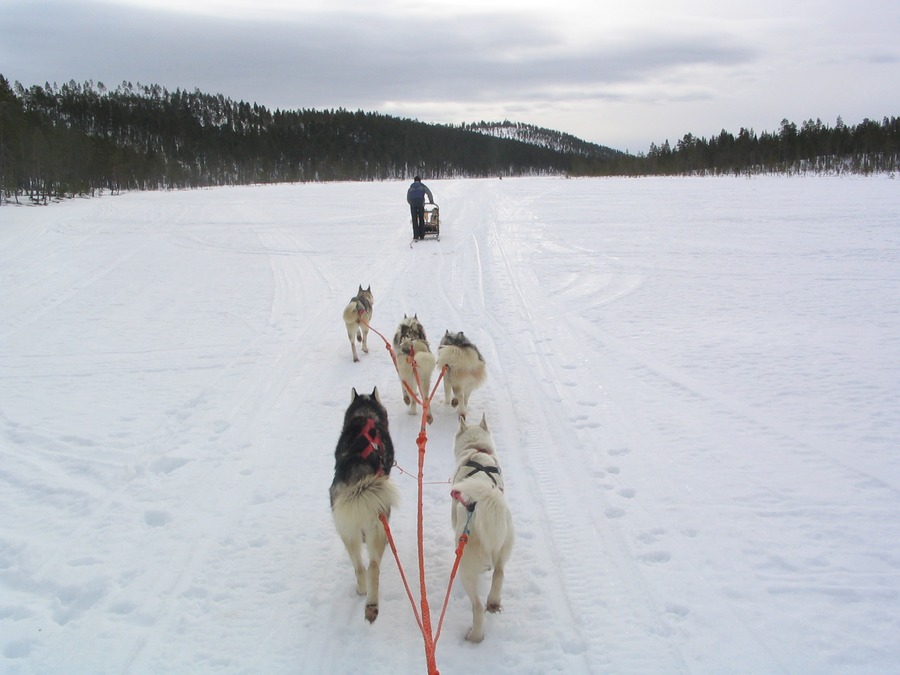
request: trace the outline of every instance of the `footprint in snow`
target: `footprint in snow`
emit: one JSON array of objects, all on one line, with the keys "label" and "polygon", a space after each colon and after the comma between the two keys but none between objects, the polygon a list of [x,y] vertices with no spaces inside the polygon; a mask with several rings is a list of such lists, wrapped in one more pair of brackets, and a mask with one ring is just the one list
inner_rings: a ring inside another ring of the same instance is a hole
[{"label": "footprint in snow", "polygon": [[668,604],[665,608],[666,613],[673,615],[678,619],[683,619],[687,617],[690,613],[690,609],[684,605],[674,604]]},{"label": "footprint in snow", "polygon": [[626,515],[626,511],[622,509],[615,507],[610,507],[606,509],[605,514],[608,518],[612,519],[616,519],[621,518]]},{"label": "footprint in snow", "polygon": [[169,523],[172,519],[169,513],[161,511],[151,510],[144,513],[144,520],[147,525],[151,527],[161,527]]}]

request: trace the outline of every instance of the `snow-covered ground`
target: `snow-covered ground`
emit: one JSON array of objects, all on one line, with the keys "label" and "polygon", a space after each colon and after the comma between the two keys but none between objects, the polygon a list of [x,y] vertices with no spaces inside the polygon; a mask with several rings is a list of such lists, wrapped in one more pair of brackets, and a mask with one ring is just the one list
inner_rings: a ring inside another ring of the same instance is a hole
[{"label": "snow-covered ground", "polygon": [[[424,646],[390,551],[384,558],[381,615],[369,626],[328,507],[333,452],[352,387],[383,392],[400,467],[392,475],[404,498],[391,523],[405,569],[416,589],[416,440],[420,419],[406,414],[389,354],[375,334],[360,363],[353,364],[340,313],[360,283],[374,290],[373,326],[390,337],[404,313],[418,313],[435,347],[445,329],[464,330],[486,356],[489,382],[471,397],[472,420],[485,411],[499,450],[518,537],[507,573],[502,615],[488,615],[484,644],[464,643],[471,612],[461,588],[454,587],[436,657],[441,673],[804,673],[897,672],[900,651],[900,181],[880,178],[534,179],[432,181],[445,236],[411,247],[404,183],[310,184],[134,194],[0,210],[0,673],[425,673]],[[455,548],[448,490],[456,417],[438,392],[425,458],[425,554],[432,619],[439,613]]]}]

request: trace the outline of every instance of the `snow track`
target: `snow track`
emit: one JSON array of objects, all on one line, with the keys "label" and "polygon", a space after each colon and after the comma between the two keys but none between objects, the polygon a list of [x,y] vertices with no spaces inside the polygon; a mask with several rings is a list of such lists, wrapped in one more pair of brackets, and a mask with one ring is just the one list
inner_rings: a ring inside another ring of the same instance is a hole
[{"label": "snow track", "polygon": [[[487,616],[484,644],[465,643],[471,608],[461,588],[453,590],[436,657],[441,672],[548,673],[886,672],[897,664],[900,596],[900,396],[900,319],[894,307],[900,294],[900,203],[888,179],[520,180],[446,180],[431,185],[442,207],[442,237],[411,248],[403,185],[390,183],[277,186],[127,195],[0,212],[0,606],[0,673],[63,672],[425,672],[423,644],[390,552],[383,561],[380,618],[369,626],[327,504],[334,448],[351,389],[379,389],[387,406],[398,467],[392,475],[403,497],[390,522],[403,566],[416,589],[417,416],[407,416],[398,378],[381,339],[370,332],[369,353],[353,364],[340,313],[360,283],[376,296],[372,325],[390,339],[403,313],[419,315],[435,350],[444,330],[463,331],[479,346],[488,364],[488,382],[471,396],[470,419],[486,414],[498,449],[517,536],[504,587],[503,614]],[[455,550],[448,494],[457,417],[437,390],[425,461],[424,542],[432,621],[436,624]]]}]

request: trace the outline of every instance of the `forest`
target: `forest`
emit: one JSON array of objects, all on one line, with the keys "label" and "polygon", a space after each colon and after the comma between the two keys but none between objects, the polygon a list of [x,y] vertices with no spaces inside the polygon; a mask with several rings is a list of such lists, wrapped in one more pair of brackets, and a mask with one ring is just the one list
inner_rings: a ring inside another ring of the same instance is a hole
[{"label": "forest", "polygon": [[25,87],[0,75],[0,201],[46,203],[52,199],[125,190],[172,189],[259,183],[323,181],[368,181],[410,178],[416,172],[427,178],[545,175],[585,176],[642,175],[700,175],[776,173],[849,173],[896,172],[900,158],[900,117],[845,125],[839,117],[833,128],[813,119],[798,125],[785,119],[776,133],[742,128],[736,136],[725,130],[708,138],[687,134],[673,145],[652,143],[647,153],[630,155],[553,130],[507,121],[449,125],[431,124],[369,112],[343,110],[277,110],[216,95],[123,82],[112,89],[93,82]]}]

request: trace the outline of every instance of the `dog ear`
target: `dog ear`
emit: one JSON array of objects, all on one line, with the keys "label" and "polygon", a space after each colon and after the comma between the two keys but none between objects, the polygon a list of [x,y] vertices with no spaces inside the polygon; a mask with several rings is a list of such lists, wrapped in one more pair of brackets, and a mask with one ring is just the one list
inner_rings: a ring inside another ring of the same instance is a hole
[{"label": "dog ear", "polygon": [[488,431],[489,431],[488,426],[486,420],[486,415],[484,412],[482,418],[480,425],[483,430]]},{"label": "dog ear", "polygon": [[380,398],[377,387],[376,385],[373,389],[371,396],[377,401],[381,404]]},{"label": "dog ear", "polygon": [[459,418],[459,429],[458,433],[461,433],[465,431],[468,427],[466,424],[465,418],[461,416]]},{"label": "dog ear", "polygon": [[351,399],[351,403],[356,400],[359,396],[355,388],[355,387],[352,388]]}]

